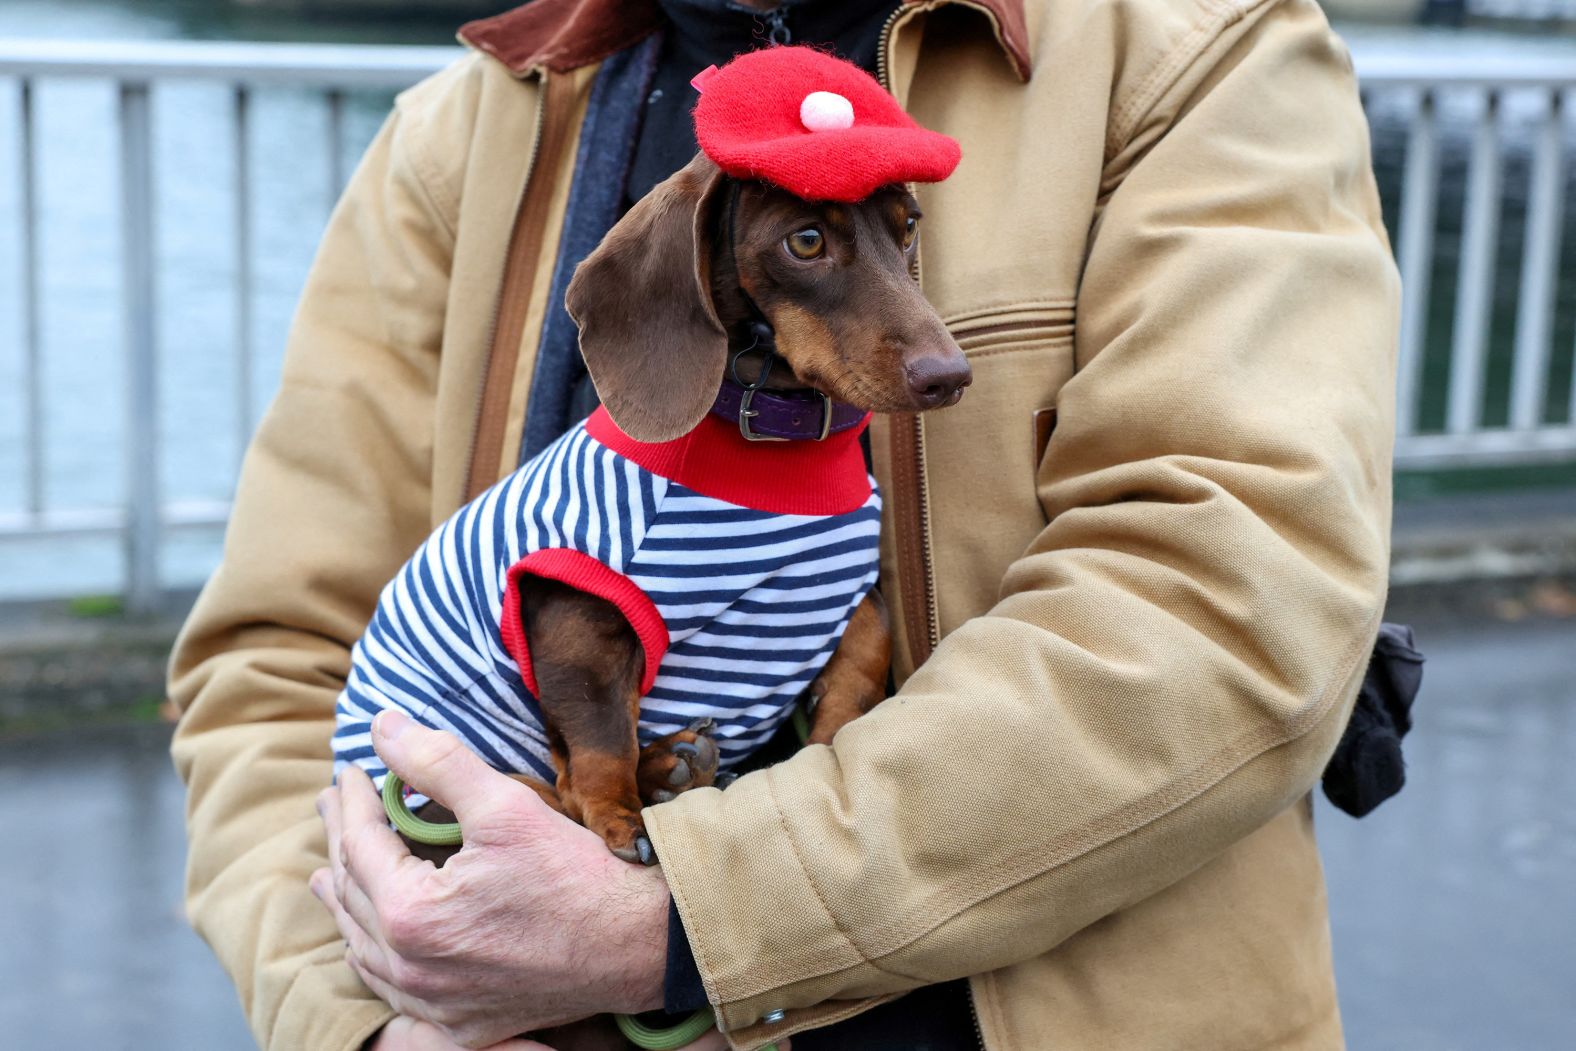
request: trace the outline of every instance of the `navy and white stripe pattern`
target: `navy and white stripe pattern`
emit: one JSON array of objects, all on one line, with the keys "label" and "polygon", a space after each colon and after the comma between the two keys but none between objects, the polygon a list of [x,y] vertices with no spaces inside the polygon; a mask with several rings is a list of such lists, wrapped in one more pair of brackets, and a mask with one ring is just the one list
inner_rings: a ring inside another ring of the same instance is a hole
[{"label": "navy and white stripe pattern", "polygon": [[396,706],[424,725],[453,732],[499,771],[533,774],[551,783],[556,778],[538,705],[499,635],[507,570],[530,551],[572,547],[629,578],[654,601],[671,638],[650,692],[642,699],[639,735],[642,744],[679,730],[701,715],[715,719],[723,767],[735,765],[771,736],[834,651],[855,608],[877,581],[880,499],[872,480],[869,500],[852,512],[834,515],[791,515],[749,509],[712,498],[652,473],[596,441],[581,423],[441,525],[383,591],[371,623],[353,651],[351,672],[338,702],[334,743],[336,777],[347,761],[360,764],[380,785],[386,770],[370,746],[370,721],[380,709]]}]

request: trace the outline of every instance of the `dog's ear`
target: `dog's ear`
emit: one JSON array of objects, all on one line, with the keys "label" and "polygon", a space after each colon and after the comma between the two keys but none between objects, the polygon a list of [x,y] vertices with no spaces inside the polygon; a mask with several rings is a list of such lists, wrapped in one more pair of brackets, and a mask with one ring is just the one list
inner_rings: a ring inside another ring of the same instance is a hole
[{"label": "dog's ear", "polygon": [[687,433],[699,423],[714,402],[726,363],[727,337],[714,306],[711,290],[712,239],[724,179],[718,167],[700,153],[687,166],[655,187],[622,218],[577,269],[567,290],[566,307],[579,326],[580,347],[600,399],[622,431],[641,442],[667,441]]}]

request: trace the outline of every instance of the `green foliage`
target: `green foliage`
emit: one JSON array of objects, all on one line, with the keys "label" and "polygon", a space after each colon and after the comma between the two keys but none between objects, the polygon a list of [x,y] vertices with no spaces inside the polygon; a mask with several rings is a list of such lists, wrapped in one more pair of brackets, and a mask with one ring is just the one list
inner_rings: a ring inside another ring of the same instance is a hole
[{"label": "green foliage", "polygon": [[105,618],[121,616],[125,612],[123,598],[113,595],[91,595],[77,597],[69,600],[67,604],[68,612],[73,616],[81,618]]}]

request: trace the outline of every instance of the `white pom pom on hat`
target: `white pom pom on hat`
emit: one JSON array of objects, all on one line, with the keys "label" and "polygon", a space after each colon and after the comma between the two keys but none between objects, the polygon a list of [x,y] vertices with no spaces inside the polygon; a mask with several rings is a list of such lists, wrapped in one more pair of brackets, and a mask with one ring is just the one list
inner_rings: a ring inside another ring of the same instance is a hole
[{"label": "white pom pom on hat", "polygon": [[804,127],[812,132],[842,130],[852,127],[854,123],[854,114],[851,102],[843,95],[826,91],[812,91],[802,100],[800,108],[800,120]]}]

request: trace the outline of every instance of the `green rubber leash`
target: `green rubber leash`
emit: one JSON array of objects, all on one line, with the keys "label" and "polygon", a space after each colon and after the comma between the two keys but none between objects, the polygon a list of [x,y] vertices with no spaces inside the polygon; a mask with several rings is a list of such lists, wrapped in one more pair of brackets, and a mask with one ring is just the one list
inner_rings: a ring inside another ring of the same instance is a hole
[{"label": "green rubber leash", "polygon": [[804,706],[796,704],[790,717],[790,721],[794,731],[801,745],[807,744],[810,736],[810,726],[809,717]]},{"label": "green rubber leash", "polygon": [[674,1051],[696,1040],[714,1026],[715,1020],[711,1008],[702,1008],[677,1025],[665,1028],[655,1028],[644,1025],[633,1016],[620,1014],[614,1015],[615,1022],[623,1036],[638,1047],[650,1051]]}]

